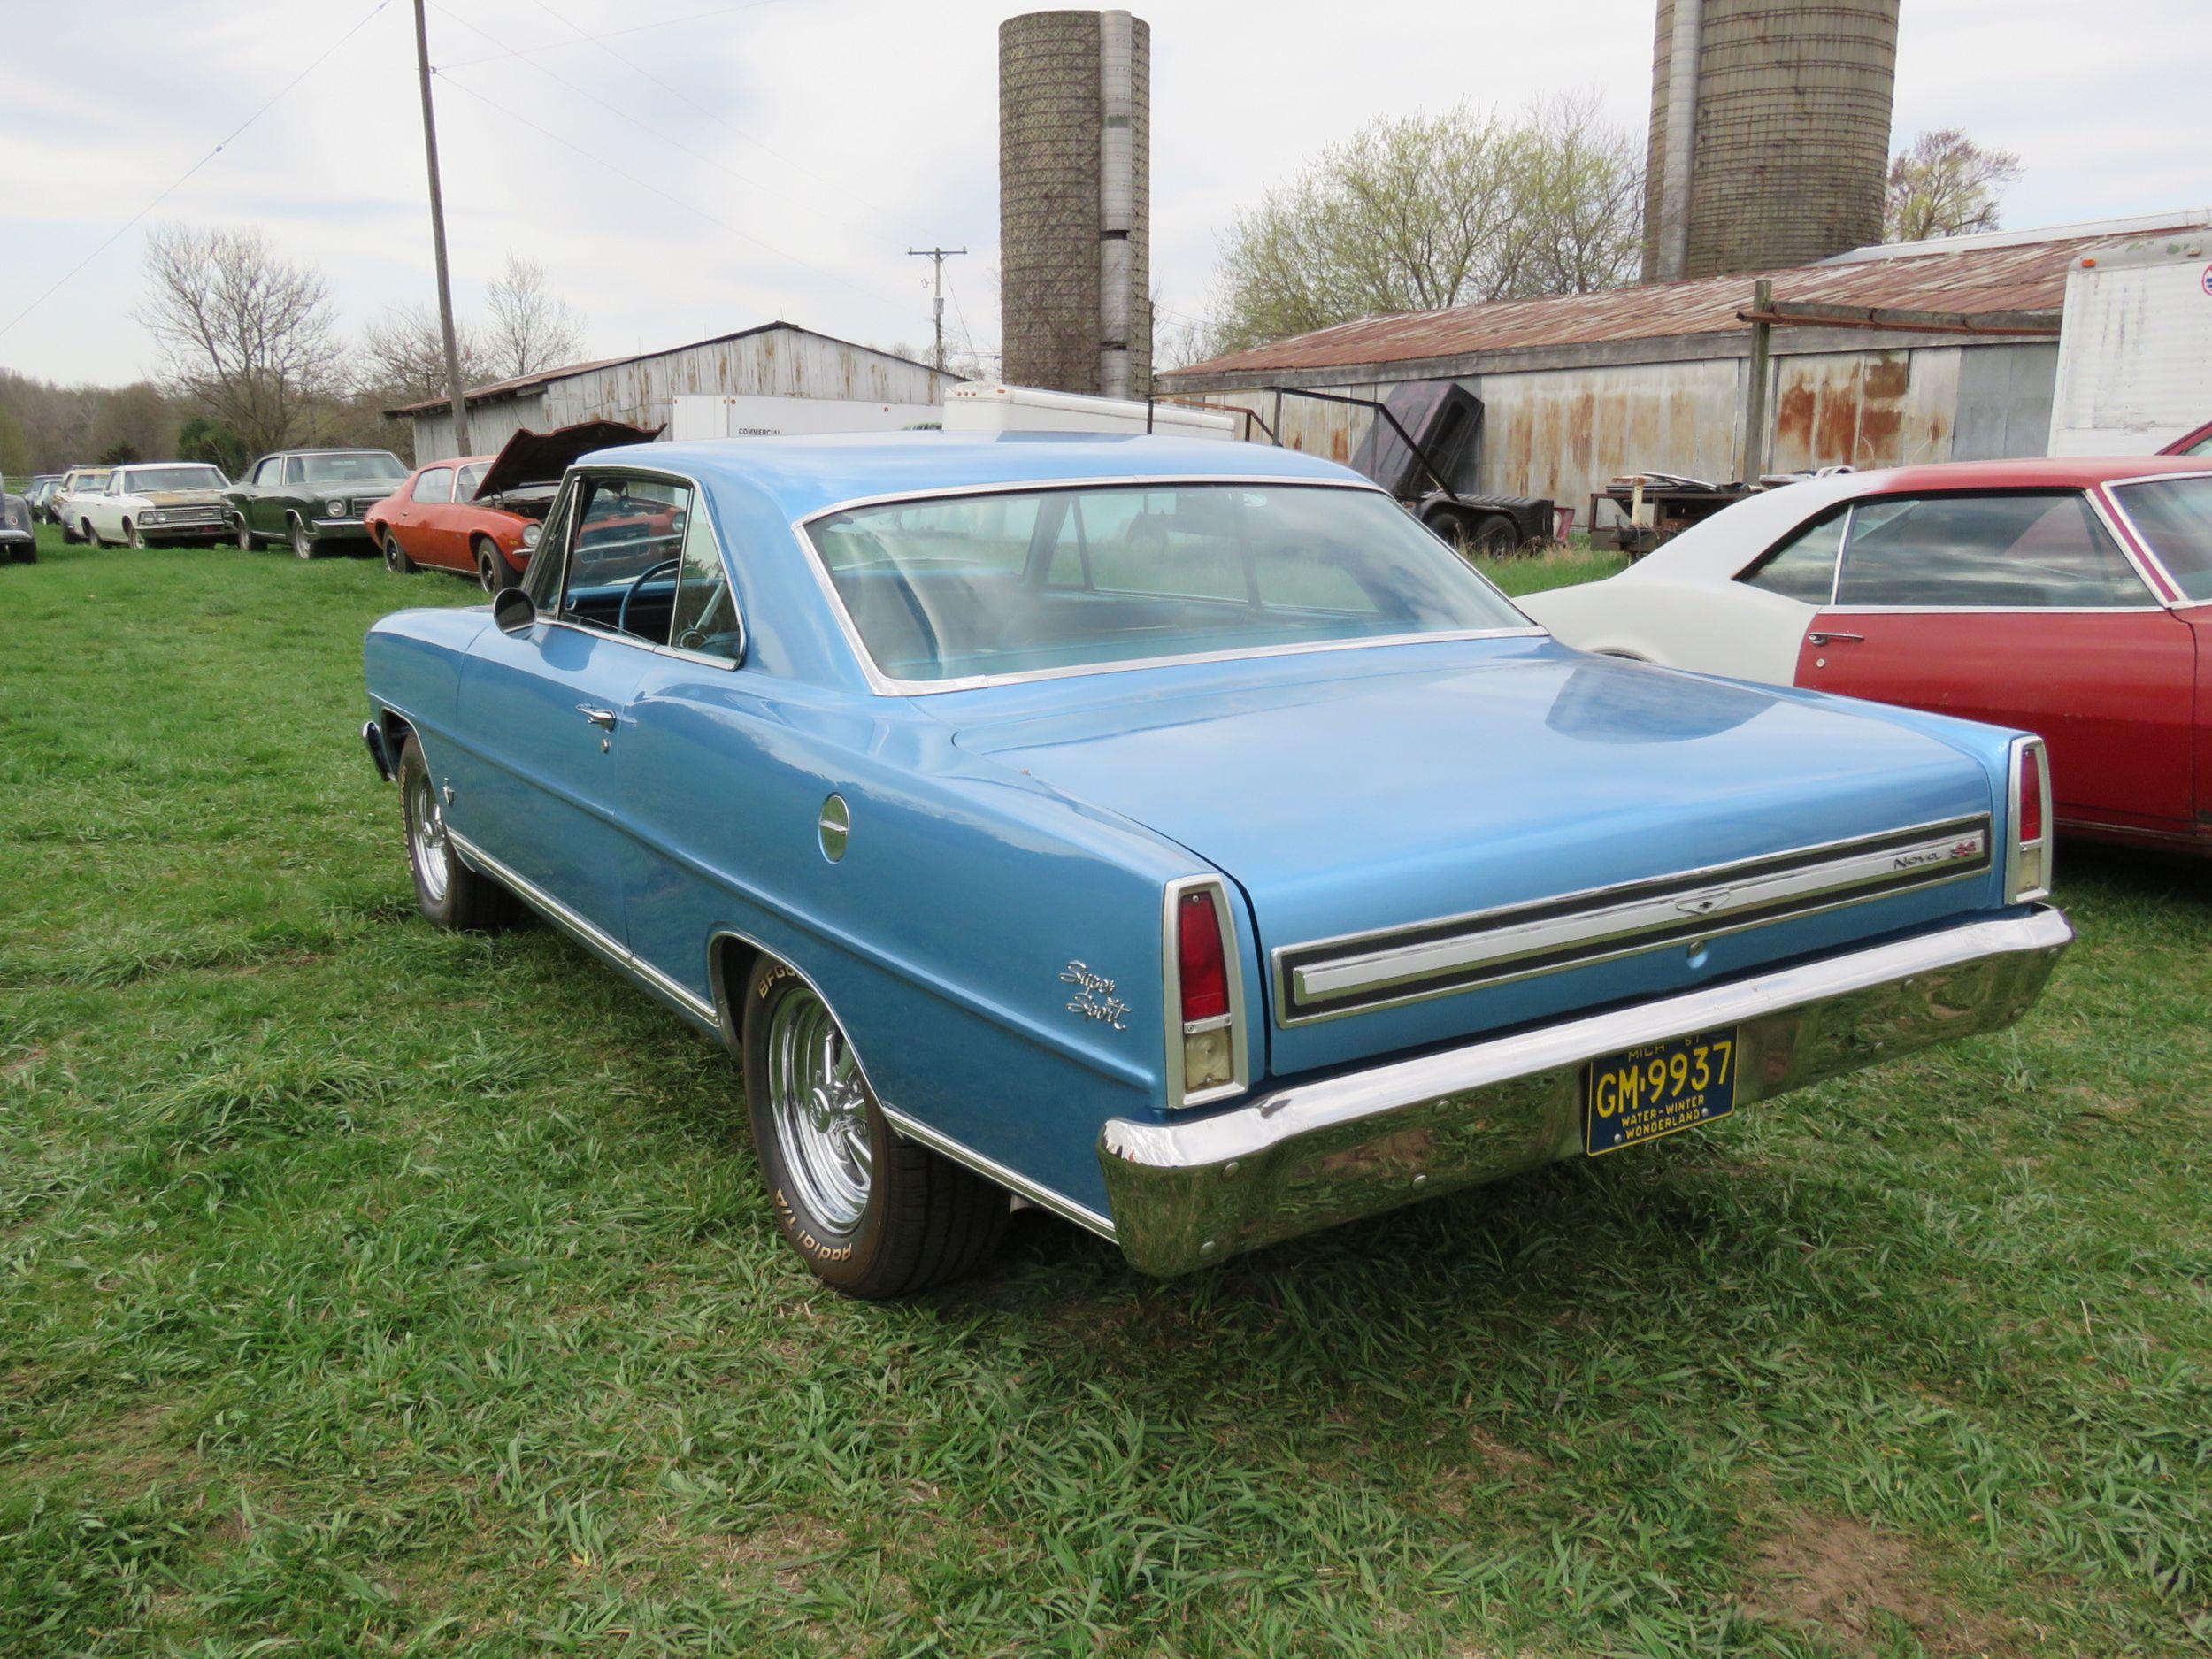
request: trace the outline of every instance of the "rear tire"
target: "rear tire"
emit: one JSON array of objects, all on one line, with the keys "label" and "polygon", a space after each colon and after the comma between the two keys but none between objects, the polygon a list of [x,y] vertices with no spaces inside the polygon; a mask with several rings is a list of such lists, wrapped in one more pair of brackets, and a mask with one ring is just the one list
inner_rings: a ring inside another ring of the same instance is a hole
[{"label": "rear tire", "polygon": [[496,931],[511,917],[512,900],[495,881],[467,868],[454,851],[445,828],[442,795],[416,741],[411,735],[403,740],[397,775],[409,864],[419,910],[433,924],[455,931]]},{"label": "rear tire", "polygon": [[745,1088],[756,1151],[780,1233],[819,1279],[849,1296],[873,1301],[903,1296],[962,1277],[995,1249],[1010,1209],[1007,1192],[895,1131],[884,1115],[836,1018],[812,987],[793,969],[764,955],[757,960],[744,988],[741,1023]]}]

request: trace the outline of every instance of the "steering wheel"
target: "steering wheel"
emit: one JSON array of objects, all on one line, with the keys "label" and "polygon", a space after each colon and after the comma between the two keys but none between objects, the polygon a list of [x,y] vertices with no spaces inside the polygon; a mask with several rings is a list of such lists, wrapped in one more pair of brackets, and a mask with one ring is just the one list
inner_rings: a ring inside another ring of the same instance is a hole
[{"label": "steering wheel", "polygon": [[659,575],[676,571],[681,565],[681,557],[671,557],[658,562],[641,572],[626,588],[618,613],[617,631],[628,633],[627,617],[632,603],[642,585]]}]

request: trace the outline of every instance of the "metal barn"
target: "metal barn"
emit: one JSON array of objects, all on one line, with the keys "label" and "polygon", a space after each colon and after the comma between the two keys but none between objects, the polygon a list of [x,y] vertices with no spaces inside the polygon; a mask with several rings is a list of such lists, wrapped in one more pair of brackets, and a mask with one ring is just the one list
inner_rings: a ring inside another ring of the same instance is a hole
[{"label": "metal barn", "polygon": [[[1755,472],[2043,454],[2047,449],[2066,277],[2085,257],[2204,221],[2200,213],[1865,249],[1786,270],[1362,319],[1161,374],[1162,395],[1252,411],[1293,448],[1350,461],[1374,419],[1369,411],[1277,395],[1271,387],[1315,387],[1382,399],[1407,382],[1453,380],[1482,401],[1484,419],[1461,489],[1552,499],[1589,526],[1593,495],[1618,474],[1658,471],[1720,482],[1742,477],[1747,418],[1758,418]],[[1749,398],[1755,343],[1769,354],[1762,400]],[[1766,313],[1753,311],[1763,277],[1771,299]]]},{"label": "metal barn", "polygon": [[[472,452],[492,454],[517,430],[545,431],[589,419],[613,419],[651,427],[668,424],[678,395],[770,396],[910,404],[939,404],[957,374],[778,320],[737,333],[645,355],[580,363],[472,388],[466,393]],[[437,397],[388,412],[411,418],[417,462],[449,457],[457,453],[448,401]]]}]

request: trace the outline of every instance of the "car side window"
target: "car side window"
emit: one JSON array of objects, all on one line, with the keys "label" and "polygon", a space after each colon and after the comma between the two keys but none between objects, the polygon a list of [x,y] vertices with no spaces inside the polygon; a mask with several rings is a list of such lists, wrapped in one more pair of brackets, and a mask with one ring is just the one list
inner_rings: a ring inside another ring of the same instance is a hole
[{"label": "car side window", "polygon": [[282,482],[291,485],[300,485],[305,482],[304,464],[301,457],[294,457],[286,461],[283,467]]},{"label": "car side window", "polygon": [[565,537],[577,491],[572,484],[560,490],[549,507],[536,545],[522,579],[522,588],[541,612],[556,611],[565,572]]},{"label": "car side window", "polygon": [[2194,457],[2212,457],[2212,434],[2208,434],[2181,452],[2184,456]]},{"label": "car side window", "polygon": [[1843,543],[1847,513],[1837,513],[1802,527],[1737,579],[1746,585],[1813,605],[1827,605],[1833,591],[1837,562]]},{"label": "car side window", "polygon": [[262,460],[255,468],[250,482],[256,487],[270,487],[280,481],[280,462],[273,458]]},{"label": "car side window", "polygon": [[452,495],[453,470],[449,468],[435,468],[425,472],[419,476],[411,497],[415,503],[435,504],[450,503]]},{"label": "car side window", "polygon": [[735,605],[719,549],[707,512],[695,509],[687,516],[667,642],[672,646],[734,662],[740,655],[741,639]]},{"label": "car side window", "polygon": [[596,476],[587,474],[579,478],[558,615],[564,619],[620,633],[657,645],[667,642],[691,503],[690,486],[671,480],[621,474]]},{"label": "car side window", "polygon": [[1863,503],[1852,511],[1836,602],[1841,605],[2004,609],[2103,609],[2140,607],[2156,603],[2079,491],[1978,495],[1951,495]]}]

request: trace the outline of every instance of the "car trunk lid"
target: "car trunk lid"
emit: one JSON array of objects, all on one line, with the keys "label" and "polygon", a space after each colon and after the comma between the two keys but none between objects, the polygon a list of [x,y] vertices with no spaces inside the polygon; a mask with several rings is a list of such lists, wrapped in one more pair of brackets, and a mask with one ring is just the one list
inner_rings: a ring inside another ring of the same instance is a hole
[{"label": "car trunk lid", "polygon": [[1539,639],[1350,652],[1325,682],[1281,658],[1092,680],[1087,699],[1055,686],[1008,687],[935,699],[968,751],[989,755],[1093,807],[1113,810],[1171,838],[1233,877],[1248,899],[1266,970],[1269,1069],[1287,1075],[1665,993],[1990,902],[1990,777],[1977,760],[1911,726],[1813,697],[1583,656]]}]

